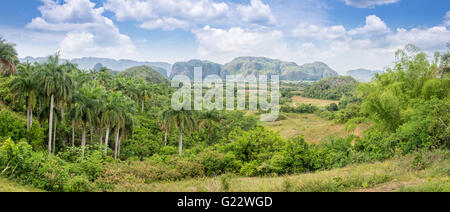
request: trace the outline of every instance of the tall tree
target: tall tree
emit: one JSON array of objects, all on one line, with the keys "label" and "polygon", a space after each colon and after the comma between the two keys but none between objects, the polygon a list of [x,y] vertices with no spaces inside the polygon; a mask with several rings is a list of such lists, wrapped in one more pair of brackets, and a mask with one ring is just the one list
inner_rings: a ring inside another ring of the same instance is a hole
[{"label": "tall tree", "polygon": [[179,155],[182,156],[183,144],[183,131],[186,131],[187,133],[191,133],[194,129],[196,125],[197,121],[197,116],[193,111],[181,109],[182,110],[176,111],[178,110],[169,110],[166,117],[168,122],[172,124],[178,128],[179,140]]},{"label": "tall tree", "polygon": [[84,160],[85,153],[86,139],[87,129],[88,125],[92,125],[95,124],[95,120],[97,117],[97,109],[99,104],[98,97],[99,88],[92,89],[89,85],[85,85],[76,91],[73,98],[74,98],[75,105],[73,109],[73,117],[78,120],[82,123],[82,160]]},{"label": "tall tree", "polygon": [[220,115],[217,111],[213,110],[209,111],[207,111],[202,114],[201,115],[200,119],[201,119],[199,126],[201,128],[206,128],[206,130],[208,134],[207,136],[208,142],[210,142],[211,134],[213,128],[215,123],[219,122],[221,120],[221,116]]},{"label": "tall tree", "polygon": [[158,116],[157,123],[159,127],[164,133],[164,145],[167,146],[168,133],[172,128],[171,124],[172,124],[169,120],[169,118],[170,110],[163,110]]},{"label": "tall tree", "polygon": [[42,70],[39,70],[37,77],[39,81],[39,87],[46,96],[50,98],[50,105],[49,112],[50,110],[49,119],[49,134],[48,143],[49,153],[52,154],[52,141],[53,119],[53,109],[55,105],[55,99],[59,99],[66,98],[72,94],[72,79],[66,71],[67,71],[63,66],[59,64],[59,54],[49,56],[47,63],[42,66]]},{"label": "tall tree", "polygon": [[14,99],[25,99],[26,106],[27,110],[27,130],[30,130],[31,126],[33,122],[33,108],[36,103],[36,86],[37,82],[35,76],[35,67],[28,63],[18,65],[19,75],[11,81],[11,89],[14,94]]},{"label": "tall tree", "polygon": [[16,73],[17,71],[15,65],[15,64],[18,60],[17,55],[18,55],[14,44],[7,43],[5,40],[0,37],[0,74],[8,76]]},{"label": "tall tree", "polygon": [[105,100],[103,112],[101,117],[101,121],[104,126],[106,131],[104,143],[105,143],[105,153],[106,155],[107,151],[109,143],[110,133],[112,129],[113,126],[118,122],[120,122],[121,117],[120,104],[122,96],[123,95],[119,92],[112,92],[106,96],[106,100]]}]

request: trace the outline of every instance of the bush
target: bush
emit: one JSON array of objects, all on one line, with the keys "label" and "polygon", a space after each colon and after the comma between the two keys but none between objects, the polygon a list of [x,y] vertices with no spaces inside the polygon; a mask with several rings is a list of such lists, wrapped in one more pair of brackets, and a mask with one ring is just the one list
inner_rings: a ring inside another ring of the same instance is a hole
[{"label": "bush", "polygon": [[22,139],[26,139],[27,138],[26,125],[26,121],[15,118],[10,112],[6,111],[0,111],[0,137],[13,139],[14,141],[18,141]]},{"label": "bush", "polygon": [[95,190],[95,185],[92,184],[87,177],[83,176],[74,176],[69,178],[64,188],[65,191],[68,192],[90,192]]}]

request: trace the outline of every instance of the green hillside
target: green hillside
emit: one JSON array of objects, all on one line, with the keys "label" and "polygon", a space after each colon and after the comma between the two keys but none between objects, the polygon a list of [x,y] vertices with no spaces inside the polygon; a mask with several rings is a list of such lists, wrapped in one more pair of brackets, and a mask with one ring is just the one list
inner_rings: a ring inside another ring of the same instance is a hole
[{"label": "green hillside", "polygon": [[227,75],[234,75],[238,74],[247,75],[262,75],[260,74],[269,75],[280,75],[280,79],[298,81],[302,80],[313,81],[319,80],[327,77],[338,76],[337,72],[332,69],[325,64],[320,62],[311,63],[300,66],[292,62],[285,62],[280,60],[261,57],[239,57],[224,65],[217,64],[209,61],[193,60],[186,62],[178,62],[173,65],[172,70],[171,78],[176,75],[185,75],[191,78],[193,78],[195,67],[202,67],[203,71],[203,77],[210,75],[217,75],[224,77]]},{"label": "green hillside", "polygon": [[185,75],[193,79],[194,75],[194,68],[197,67],[202,67],[203,73],[203,77],[205,77],[209,75],[217,75],[222,76],[222,66],[219,64],[208,61],[195,60],[191,60],[187,62],[178,62],[173,65],[171,74],[170,78],[172,78],[177,75]]},{"label": "green hillside", "polygon": [[312,86],[307,89],[303,95],[306,97],[317,98],[322,99],[339,100],[343,96],[352,94],[358,86],[358,82],[351,77],[339,76],[341,77],[334,77],[323,79],[316,83]]},{"label": "green hillside", "polygon": [[147,82],[154,83],[168,83],[168,80],[161,74],[150,66],[138,66],[127,69],[123,72],[122,73],[126,76],[142,79],[146,80]]},{"label": "green hillside", "polygon": [[245,75],[252,74],[276,74],[280,75],[281,79],[288,80],[309,80],[313,81],[322,79],[327,77],[338,76],[337,72],[333,70],[325,64],[321,62],[310,63],[299,66],[295,63],[291,62],[286,62],[279,60],[272,59],[263,57],[240,57],[235,59],[229,63],[225,64],[223,68],[223,72],[229,74],[241,74]]}]

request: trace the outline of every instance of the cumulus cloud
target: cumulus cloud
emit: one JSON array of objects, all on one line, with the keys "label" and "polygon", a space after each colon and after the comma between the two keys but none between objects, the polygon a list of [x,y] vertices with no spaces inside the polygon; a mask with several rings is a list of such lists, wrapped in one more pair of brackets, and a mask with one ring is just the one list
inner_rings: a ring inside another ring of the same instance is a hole
[{"label": "cumulus cloud", "polygon": [[250,5],[239,5],[236,7],[244,21],[251,23],[263,24],[264,25],[269,24],[274,24],[276,20],[274,16],[272,14],[271,9],[269,5],[265,4],[260,0],[251,0]]},{"label": "cumulus cloud", "polygon": [[120,21],[125,21],[132,20],[140,22],[141,28],[150,29],[154,29],[161,28],[165,30],[171,30],[179,28],[187,30],[189,29],[200,28],[206,25],[216,24],[220,26],[234,24],[241,22],[260,25],[271,25],[275,23],[276,19],[272,13],[269,5],[264,3],[260,0],[251,0],[249,4],[232,3],[227,1],[218,2],[211,0],[107,0],[104,4],[105,9],[114,13],[116,19]]},{"label": "cumulus cloud", "polygon": [[117,20],[121,21],[132,20],[143,22],[141,25],[142,28],[151,29],[162,28],[166,30],[170,30],[178,28],[186,29],[189,24],[197,22],[208,22],[225,18],[229,10],[229,6],[225,3],[219,3],[209,0],[107,0],[104,4],[105,9],[113,12]]},{"label": "cumulus cloud", "polygon": [[346,5],[347,5],[359,8],[370,8],[376,6],[390,4],[396,3],[400,1],[401,0],[345,0]]},{"label": "cumulus cloud", "polygon": [[221,58],[220,61],[226,61],[237,55],[244,56],[244,55],[261,56],[271,56],[283,54],[283,50],[287,47],[283,40],[283,33],[279,31],[253,31],[247,30],[237,27],[227,30],[215,28],[206,25],[203,29],[194,31],[196,37],[199,43],[198,53],[202,56],[207,56]]},{"label": "cumulus cloud", "polygon": [[292,34],[295,37],[308,39],[312,39],[326,41],[330,41],[342,39],[346,39],[347,37],[347,32],[345,28],[341,25],[331,26],[329,27],[302,23],[297,26],[297,27],[293,29]]},{"label": "cumulus cloud", "polygon": [[444,49],[446,43],[450,42],[450,31],[446,27],[442,26],[436,26],[429,28],[413,28],[409,30],[402,28],[397,29],[396,33],[388,36],[387,41],[393,46],[401,46],[405,45],[409,43],[413,44],[426,51],[439,50]]},{"label": "cumulus cloud", "polygon": [[364,27],[357,28],[350,31],[349,32],[350,35],[362,35],[360,34],[367,35],[374,35],[385,34],[390,32],[390,30],[387,26],[384,21],[383,21],[378,17],[374,15],[371,15],[366,17],[366,23]]},{"label": "cumulus cloud", "polygon": [[444,26],[437,26],[426,28],[410,28],[412,29],[399,28],[393,31],[378,17],[373,15],[366,17],[366,26],[353,29],[347,30],[342,26],[326,26],[301,24],[292,30],[292,35],[300,40],[300,44],[297,46],[299,54],[297,54],[296,61],[305,62],[319,60],[324,61],[342,73],[350,69],[362,67],[377,69],[384,67],[375,67],[375,65],[389,65],[392,61],[396,50],[402,48],[408,44],[414,44],[424,51],[428,53],[445,49],[446,43],[450,42],[450,30]]},{"label": "cumulus cloud", "polygon": [[38,8],[41,13],[41,17],[34,18],[26,27],[30,29],[35,29],[47,31],[65,32],[66,36],[60,43],[60,49],[63,56],[72,57],[81,56],[87,54],[94,56],[107,56],[116,58],[129,56],[134,53],[135,48],[129,37],[120,33],[119,29],[115,25],[112,20],[103,16],[104,8],[100,7],[96,8],[94,3],[89,0],[64,0],[63,2],[51,0],[42,0],[43,5]]},{"label": "cumulus cloud", "polygon": [[190,24],[185,21],[179,20],[175,18],[170,18],[162,17],[164,18],[160,18],[153,20],[147,21],[141,24],[140,27],[144,29],[148,29],[151,30],[161,28],[164,30],[168,31],[176,29],[188,29],[189,25]]}]

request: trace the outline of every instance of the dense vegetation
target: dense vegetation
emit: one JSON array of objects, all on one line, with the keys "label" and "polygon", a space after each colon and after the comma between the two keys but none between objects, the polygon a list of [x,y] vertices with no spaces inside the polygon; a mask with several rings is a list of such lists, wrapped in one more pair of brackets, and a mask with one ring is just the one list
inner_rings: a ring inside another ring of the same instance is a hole
[{"label": "dense vegetation", "polygon": [[319,81],[312,86],[306,89],[302,96],[321,99],[340,100],[342,97],[346,95],[351,95],[355,91],[358,86],[358,82],[351,77],[345,77],[341,76],[337,77],[326,78]]},{"label": "dense vegetation", "polygon": [[168,84],[169,82],[164,76],[150,66],[138,66],[127,69],[121,73],[124,74],[124,75],[135,79],[142,79],[149,83],[154,84],[164,83]]},{"label": "dense vegetation", "polygon": [[[407,50],[399,51],[396,65],[370,83],[362,84],[355,90],[335,87],[339,92],[324,92],[334,98],[336,93],[344,93],[339,105],[328,106],[326,113],[338,122],[347,123],[349,130],[358,122],[367,121],[372,123],[371,127],[362,137],[352,136],[332,139],[328,142],[320,144],[309,144],[301,137],[287,139],[259,125],[254,116],[245,116],[244,112],[216,111],[177,111],[167,108],[173,90],[166,83],[151,84],[142,79],[123,74],[112,75],[106,67],[96,71],[81,71],[73,63],[59,63],[58,55],[50,56],[45,64],[19,64],[13,46],[3,41],[0,44],[2,64],[0,83],[0,100],[5,106],[0,113],[0,175],[14,179],[19,182],[49,191],[113,191],[122,185],[146,184],[162,181],[175,181],[190,178],[231,174],[242,176],[259,176],[293,174],[342,167],[354,163],[378,161],[420,150],[449,149],[449,101],[448,54],[437,55],[431,63],[423,53]],[[311,113],[319,110],[311,105],[300,105],[295,108],[285,108],[288,112]],[[339,83],[342,78],[331,78]],[[324,85],[322,81],[313,86]]]}]

